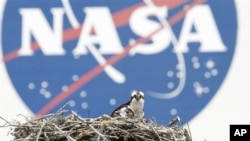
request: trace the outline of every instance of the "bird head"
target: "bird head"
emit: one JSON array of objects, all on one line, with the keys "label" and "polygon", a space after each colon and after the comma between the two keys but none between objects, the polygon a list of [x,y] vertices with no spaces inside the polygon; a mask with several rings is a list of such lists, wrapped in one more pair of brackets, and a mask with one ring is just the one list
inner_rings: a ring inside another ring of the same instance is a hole
[{"label": "bird head", "polygon": [[135,90],[137,91],[132,91],[131,96],[131,101],[135,100],[138,101],[144,101],[144,93],[141,91]]}]

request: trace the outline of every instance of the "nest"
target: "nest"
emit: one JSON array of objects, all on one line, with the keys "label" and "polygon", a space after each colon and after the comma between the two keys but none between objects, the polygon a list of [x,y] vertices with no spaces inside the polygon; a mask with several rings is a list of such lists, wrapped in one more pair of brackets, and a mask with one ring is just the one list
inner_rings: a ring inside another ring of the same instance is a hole
[{"label": "nest", "polygon": [[6,124],[3,126],[15,127],[11,129],[11,135],[13,135],[14,141],[191,141],[190,131],[182,126],[177,126],[171,127],[167,126],[159,125],[155,122],[144,119],[115,118],[105,115],[101,116],[97,118],[83,118],[74,112],[61,109],[56,113],[43,116],[39,117],[33,117],[29,119],[26,117],[26,122],[24,123],[17,122],[11,123],[5,120]]}]

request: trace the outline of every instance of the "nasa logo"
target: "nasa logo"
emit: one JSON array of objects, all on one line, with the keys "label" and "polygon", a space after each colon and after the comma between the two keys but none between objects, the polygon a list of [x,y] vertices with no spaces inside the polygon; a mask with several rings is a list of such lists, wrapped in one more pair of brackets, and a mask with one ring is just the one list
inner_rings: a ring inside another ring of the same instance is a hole
[{"label": "nasa logo", "polygon": [[56,111],[68,101],[71,108],[84,116],[90,111],[90,116],[95,117],[105,113],[109,115],[116,106],[129,99],[131,90],[136,89],[142,90],[145,94],[145,115],[149,118],[155,117],[158,122],[165,122],[178,115],[182,118],[183,122],[187,122],[200,112],[217,92],[223,82],[231,63],[235,48],[236,34],[237,28],[235,6],[233,1],[194,0],[190,1],[184,0],[173,1],[141,0],[125,1],[121,2],[115,1],[97,1],[89,0],[81,1],[73,0],[44,1],[8,0],[5,6],[4,15],[2,23],[2,44],[3,56],[2,60],[5,64],[10,78],[17,92],[29,108],[36,114],[45,114]]}]

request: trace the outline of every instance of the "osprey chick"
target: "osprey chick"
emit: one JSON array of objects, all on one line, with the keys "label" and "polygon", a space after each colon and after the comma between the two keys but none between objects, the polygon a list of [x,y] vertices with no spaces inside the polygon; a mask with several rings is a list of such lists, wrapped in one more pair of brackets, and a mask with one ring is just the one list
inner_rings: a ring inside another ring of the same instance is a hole
[{"label": "osprey chick", "polygon": [[138,91],[132,91],[130,101],[121,105],[112,112],[111,116],[114,117],[120,117],[131,118],[140,119],[144,117],[144,93],[142,91]]}]

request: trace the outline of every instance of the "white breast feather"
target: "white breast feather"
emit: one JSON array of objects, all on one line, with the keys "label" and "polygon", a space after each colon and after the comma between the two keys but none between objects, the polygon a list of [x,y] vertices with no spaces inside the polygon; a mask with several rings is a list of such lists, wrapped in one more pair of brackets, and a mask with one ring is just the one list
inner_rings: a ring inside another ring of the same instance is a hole
[{"label": "white breast feather", "polygon": [[134,99],[133,99],[130,104],[130,108],[134,111],[134,118],[143,118],[144,116],[144,111],[143,113],[144,105],[144,101],[145,100],[141,99],[138,101],[137,101]]}]

